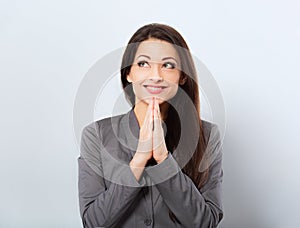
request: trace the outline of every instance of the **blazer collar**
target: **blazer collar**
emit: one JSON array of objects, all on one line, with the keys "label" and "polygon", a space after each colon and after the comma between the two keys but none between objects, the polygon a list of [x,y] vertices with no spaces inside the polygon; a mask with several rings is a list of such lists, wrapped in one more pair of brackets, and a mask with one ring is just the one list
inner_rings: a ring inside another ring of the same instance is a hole
[{"label": "blazer collar", "polygon": [[139,139],[139,133],[140,129],[138,121],[134,111],[134,106],[133,106],[130,111],[129,111],[124,115],[123,116],[120,122],[121,128],[120,126],[120,131],[122,131],[121,135],[125,136],[124,137],[124,143],[126,147],[126,149],[130,151],[131,155],[133,156],[136,151]]}]

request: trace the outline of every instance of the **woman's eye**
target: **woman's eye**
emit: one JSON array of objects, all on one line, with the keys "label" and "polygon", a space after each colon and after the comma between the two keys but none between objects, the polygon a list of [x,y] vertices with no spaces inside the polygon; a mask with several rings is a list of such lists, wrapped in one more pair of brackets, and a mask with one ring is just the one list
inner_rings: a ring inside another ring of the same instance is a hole
[{"label": "woman's eye", "polygon": [[171,62],[167,62],[163,64],[164,67],[168,69],[174,69],[175,68],[175,64]]},{"label": "woman's eye", "polygon": [[140,61],[136,64],[140,67],[147,67],[150,65],[145,61]]}]

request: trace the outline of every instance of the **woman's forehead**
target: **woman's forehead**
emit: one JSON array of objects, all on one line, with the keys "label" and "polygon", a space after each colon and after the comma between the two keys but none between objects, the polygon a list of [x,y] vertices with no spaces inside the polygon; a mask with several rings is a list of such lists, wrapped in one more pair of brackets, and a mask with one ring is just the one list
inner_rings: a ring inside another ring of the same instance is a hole
[{"label": "woman's forehead", "polygon": [[141,55],[145,56],[149,56],[151,59],[152,60],[160,60],[166,57],[173,57],[179,60],[179,57],[175,48],[174,45],[162,40],[156,39],[150,39],[140,43],[135,56],[136,58],[140,56]]}]

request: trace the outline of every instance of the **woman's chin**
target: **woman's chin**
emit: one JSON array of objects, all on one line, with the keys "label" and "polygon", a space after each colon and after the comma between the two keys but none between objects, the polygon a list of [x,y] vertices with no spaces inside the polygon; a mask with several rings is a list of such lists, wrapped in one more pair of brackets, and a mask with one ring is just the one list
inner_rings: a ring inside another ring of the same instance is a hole
[{"label": "woman's chin", "polygon": [[151,97],[143,98],[142,101],[148,104],[150,103],[153,98],[154,97],[156,98],[159,104],[161,104],[165,102],[166,102],[166,100],[162,98],[157,96],[156,96]]}]

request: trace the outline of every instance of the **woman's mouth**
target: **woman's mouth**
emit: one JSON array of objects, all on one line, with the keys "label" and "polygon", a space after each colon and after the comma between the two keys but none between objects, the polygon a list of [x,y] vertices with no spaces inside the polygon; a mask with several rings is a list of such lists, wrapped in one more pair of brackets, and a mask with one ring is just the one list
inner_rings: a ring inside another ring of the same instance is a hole
[{"label": "woman's mouth", "polygon": [[165,88],[168,88],[165,86],[156,86],[148,85],[144,85],[144,86],[147,90],[149,93],[154,94],[158,94],[162,92]]}]

